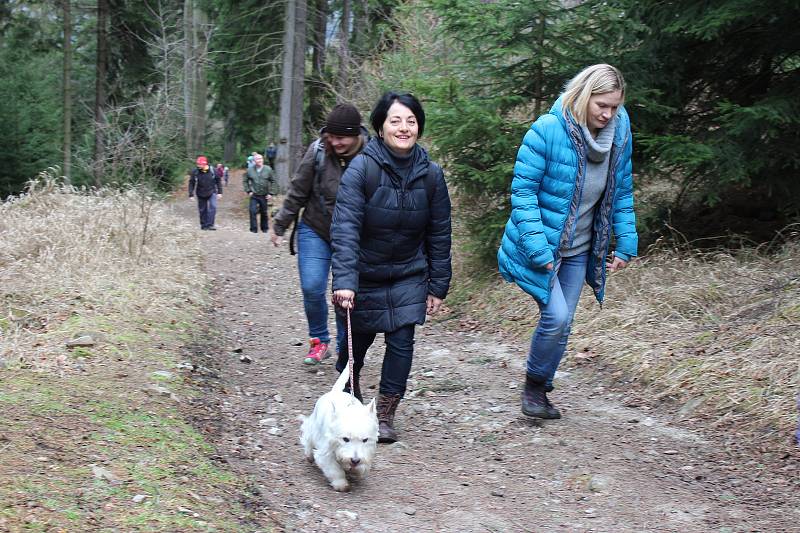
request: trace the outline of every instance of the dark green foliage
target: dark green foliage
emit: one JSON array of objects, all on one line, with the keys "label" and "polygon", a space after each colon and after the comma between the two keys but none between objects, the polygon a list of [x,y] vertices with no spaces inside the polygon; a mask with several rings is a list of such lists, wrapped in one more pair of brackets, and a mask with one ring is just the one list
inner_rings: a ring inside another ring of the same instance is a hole
[{"label": "dark green foliage", "polygon": [[436,155],[446,162],[449,182],[453,184],[467,215],[468,228],[474,237],[475,248],[484,259],[493,261],[509,210],[509,191],[517,149],[526,130],[539,114],[547,112],[568,79],[584,66],[607,60],[609,50],[619,43],[625,30],[633,23],[621,16],[621,10],[600,2],[588,2],[567,10],[558,1],[532,1],[498,0],[491,2],[476,2],[469,0],[430,0],[430,6],[441,18],[442,54],[446,54],[448,66],[437,83],[430,83],[425,92],[431,137]]},{"label": "dark green foliage", "polygon": [[214,87],[215,100],[212,115],[222,119],[231,116],[236,139],[243,148],[242,161],[251,150],[263,152],[269,141],[268,137],[272,132],[267,126],[273,121],[275,133],[277,129],[278,102],[280,95],[281,51],[284,11],[284,3],[275,1],[269,2],[250,0],[240,2],[224,0],[209,4],[211,16],[216,22],[216,27],[210,43],[213,67],[208,75]]},{"label": "dark green foliage", "polygon": [[640,45],[622,58],[622,67],[635,90],[631,109],[644,171],[666,175],[681,189],[673,208],[676,223],[691,234],[744,232],[758,239],[770,238],[771,232],[800,215],[800,152],[797,148],[800,137],[800,33],[796,30],[800,15],[800,3],[790,0],[766,3],[749,0],[698,2],[687,1],[631,3],[630,15],[643,23],[643,30],[632,36]]},{"label": "dark green foliage", "polygon": [[41,170],[58,163],[61,143],[60,86],[61,57],[49,32],[53,27],[48,22],[36,17],[36,13],[15,10],[12,14],[8,9],[3,12],[6,22],[2,27],[2,36],[0,43],[0,98],[3,103],[0,107],[0,155],[0,198],[20,191],[28,180],[34,178]]}]

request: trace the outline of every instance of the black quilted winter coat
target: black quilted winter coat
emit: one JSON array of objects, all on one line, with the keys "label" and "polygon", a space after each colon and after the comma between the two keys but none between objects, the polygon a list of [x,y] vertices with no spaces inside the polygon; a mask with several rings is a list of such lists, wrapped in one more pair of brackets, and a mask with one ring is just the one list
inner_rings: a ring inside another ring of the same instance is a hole
[{"label": "black quilted winter coat", "polygon": [[[338,191],[331,229],[333,255],[332,260],[333,290],[348,289],[355,291],[356,297],[352,318],[353,330],[361,333],[391,332],[409,324],[423,324],[426,316],[426,301],[428,293],[444,300],[448,292],[451,276],[451,203],[442,170],[429,160],[426,151],[417,144],[412,151],[412,166],[408,178],[403,180],[395,167],[392,157],[381,139],[373,138],[364,151],[352,161],[342,177]],[[429,165],[434,165],[435,187],[429,204],[425,181]],[[366,175],[379,169],[380,176]]]}]

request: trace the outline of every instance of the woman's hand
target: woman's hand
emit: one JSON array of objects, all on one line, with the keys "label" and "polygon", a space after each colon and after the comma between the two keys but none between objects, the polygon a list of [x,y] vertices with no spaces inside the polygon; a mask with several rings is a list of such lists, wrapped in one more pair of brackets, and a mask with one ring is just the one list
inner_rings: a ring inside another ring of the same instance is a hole
[{"label": "woman's hand", "polygon": [[429,294],[427,297],[427,314],[432,315],[438,312],[443,302],[443,300],[433,295]]},{"label": "woman's hand", "polygon": [[546,270],[551,271],[554,269],[554,266],[553,262],[550,262],[546,264],[545,267]]},{"label": "woman's hand", "polygon": [[627,266],[628,262],[621,259],[619,257],[613,256],[612,262],[606,262],[606,267],[609,272],[614,272],[622,269]]},{"label": "woman's hand", "polygon": [[334,304],[344,309],[354,309],[354,304],[355,292],[351,290],[345,289],[341,289],[333,292],[332,300]]},{"label": "woman's hand", "polygon": [[273,231],[270,237],[272,243],[275,247],[279,247],[283,242],[283,237],[278,235]]}]

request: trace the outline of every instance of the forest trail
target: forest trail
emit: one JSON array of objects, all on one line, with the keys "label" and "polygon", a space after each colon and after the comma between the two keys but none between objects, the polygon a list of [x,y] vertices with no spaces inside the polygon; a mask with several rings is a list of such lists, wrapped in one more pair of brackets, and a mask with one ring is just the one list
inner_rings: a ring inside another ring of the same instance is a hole
[{"label": "forest trail", "polygon": [[[202,403],[207,412],[195,420],[231,468],[253,480],[255,500],[266,520],[256,531],[365,532],[681,532],[799,531],[800,498],[776,472],[759,471],[758,461],[741,465],[701,435],[651,413],[623,406],[624,395],[570,374],[561,375],[553,399],[565,415],[561,421],[533,422],[520,414],[519,399],[526,343],[472,331],[460,331],[448,321],[419,327],[409,391],[398,411],[396,422],[402,442],[380,446],[372,473],[348,493],[334,493],[318,470],[304,460],[299,441],[298,414],[309,414],[318,396],[329,390],[336,377],[332,359],[310,369],[301,363],[308,343],[295,259],[286,247],[273,248],[267,234],[248,233],[246,202],[237,171],[219,206],[216,231],[201,232],[200,238],[207,253],[205,265],[212,279],[211,329],[219,334],[196,352],[197,362],[219,374],[209,385]],[[362,380],[365,400],[374,397],[384,345],[376,342],[369,353]],[[184,200],[177,210],[197,221],[196,204]]]}]

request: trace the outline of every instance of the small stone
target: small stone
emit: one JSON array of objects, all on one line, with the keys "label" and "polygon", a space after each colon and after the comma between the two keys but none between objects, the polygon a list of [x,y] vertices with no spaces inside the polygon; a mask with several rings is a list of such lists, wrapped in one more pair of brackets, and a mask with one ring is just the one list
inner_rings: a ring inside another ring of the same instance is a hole
[{"label": "small stone", "polygon": [[501,488],[499,489],[494,489],[491,491],[491,495],[493,496],[500,497],[504,497],[504,492]]},{"label": "small stone", "polygon": [[273,400],[278,403],[282,403],[283,401],[283,399],[281,395],[279,394],[277,394],[273,396]]},{"label": "small stone", "polygon": [[95,478],[107,481],[111,483],[118,483],[119,481],[117,477],[113,473],[106,469],[102,467],[95,465],[91,465],[92,471]]},{"label": "small stone", "polygon": [[248,364],[252,362],[252,358],[246,355],[241,355],[239,358],[240,362]]},{"label": "small stone", "polygon": [[158,378],[166,379],[170,380],[174,378],[174,374],[170,372],[166,371],[156,371],[152,373],[152,376]]},{"label": "small stone", "polygon": [[150,496],[142,494],[138,494],[134,496],[133,495],[132,501],[137,504],[141,503],[149,497]]},{"label": "small stone", "polygon": [[243,347],[239,346],[232,348],[232,352],[237,353],[242,353],[243,351]]},{"label": "small stone", "polygon": [[259,420],[260,425],[273,427],[277,425],[277,419],[275,418],[267,418]]},{"label": "small stone", "polygon": [[679,453],[678,451],[673,449],[668,449],[670,450],[664,450],[662,453],[666,455],[675,455]]},{"label": "small stone", "polygon": [[608,488],[609,482],[605,478],[598,476],[593,476],[589,481],[588,485],[588,489],[593,492],[598,493],[602,492]]},{"label": "small stone", "polygon": [[354,512],[345,510],[337,510],[336,512],[336,516],[340,518],[346,518],[351,520],[355,520],[358,518],[358,514]]},{"label": "small stone", "polygon": [[268,430],[268,434],[275,436],[280,436],[283,434],[283,430],[281,428],[277,427],[273,427]]},{"label": "small stone", "polygon": [[407,507],[403,509],[403,511],[404,513],[410,516],[414,516],[416,513],[416,509],[413,507]]},{"label": "small stone", "polygon": [[151,385],[144,390],[150,394],[154,394],[162,396],[171,396],[172,392],[168,388],[158,385]]},{"label": "small stone", "polygon": [[66,342],[66,348],[83,347],[90,347],[96,344],[95,340],[89,335],[84,335],[71,340]]}]

